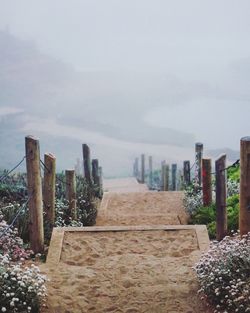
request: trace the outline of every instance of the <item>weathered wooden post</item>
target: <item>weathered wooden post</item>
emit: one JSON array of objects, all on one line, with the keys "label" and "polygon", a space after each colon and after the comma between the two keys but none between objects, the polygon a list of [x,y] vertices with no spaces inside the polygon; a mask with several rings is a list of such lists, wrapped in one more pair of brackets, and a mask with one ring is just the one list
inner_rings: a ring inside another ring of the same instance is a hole
[{"label": "weathered wooden post", "polygon": [[103,171],[101,166],[99,166],[98,171],[99,181],[99,185],[102,192],[103,190]]},{"label": "weathered wooden post", "polygon": [[250,230],[250,137],[245,137],[241,139],[240,167],[240,203],[239,224],[240,232],[241,236],[247,234]]},{"label": "weathered wooden post", "polygon": [[75,168],[75,173],[76,175],[80,175],[81,173],[81,163],[79,158],[77,158],[77,160]]},{"label": "weathered wooden post", "polygon": [[172,164],[172,190],[175,191],[176,191],[176,178],[177,168],[177,164]]},{"label": "weathered wooden post", "polygon": [[141,156],[141,183],[144,184],[145,182],[145,156],[143,153]]},{"label": "weathered wooden post", "polygon": [[149,156],[149,188],[151,189],[153,186],[153,160],[152,156]]},{"label": "weathered wooden post", "polygon": [[77,218],[76,201],[76,182],[75,171],[70,169],[65,171],[66,179],[66,199],[68,200],[69,204],[69,210],[72,218],[75,219]]},{"label": "weathered wooden post", "polygon": [[216,237],[218,241],[222,240],[227,234],[227,214],[226,199],[227,195],[226,180],[226,170],[225,172],[226,164],[226,154],[222,155],[217,159],[215,163],[216,177]]},{"label": "weathered wooden post", "polygon": [[139,177],[139,158],[137,158],[139,157],[135,158],[134,169],[134,175],[137,180]]},{"label": "weathered wooden post", "polygon": [[186,186],[190,185],[191,181],[190,166],[190,161],[184,161],[183,165],[183,169],[184,185]]},{"label": "weathered wooden post", "polygon": [[89,146],[87,144],[83,144],[82,146],[83,156],[83,160],[84,176],[89,184],[92,184],[91,169],[91,165],[90,150]]},{"label": "weathered wooden post", "polygon": [[196,172],[195,179],[196,177],[196,181],[200,187],[202,183],[202,167],[203,149],[203,144],[201,143],[196,143],[195,147],[196,155],[196,169],[195,167]]},{"label": "weathered wooden post", "polygon": [[168,191],[169,189],[169,166],[170,165],[166,164],[163,166],[164,174],[163,189],[164,191]]},{"label": "weathered wooden post", "polygon": [[27,177],[29,200],[28,207],[29,205],[29,233],[31,248],[35,253],[41,253],[44,249],[44,240],[43,217],[42,190],[42,186],[40,164],[40,153],[39,140],[32,136],[26,136],[25,139],[26,159]]},{"label": "weathered wooden post", "polygon": [[43,194],[43,196],[44,210],[46,214],[46,218],[49,223],[50,227],[52,228],[55,222],[55,196],[56,174],[56,159],[54,155],[50,153],[45,153],[44,158],[44,162],[45,166],[44,173]]},{"label": "weathered wooden post", "polygon": [[164,182],[165,168],[166,161],[165,160],[161,162],[161,175],[160,186],[160,190],[163,191],[164,191]]},{"label": "weathered wooden post", "polygon": [[98,186],[99,188],[99,175],[98,171],[99,165],[98,159],[93,159],[92,162],[92,175],[94,184]]},{"label": "weathered wooden post", "polygon": [[212,167],[212,160],[207,158],[203,158],[202,161],[202,174],[203,188],[202,186],[203,192],[203,205],[206,206],[210,206],[212,203],[212,179],[211,175]]}]

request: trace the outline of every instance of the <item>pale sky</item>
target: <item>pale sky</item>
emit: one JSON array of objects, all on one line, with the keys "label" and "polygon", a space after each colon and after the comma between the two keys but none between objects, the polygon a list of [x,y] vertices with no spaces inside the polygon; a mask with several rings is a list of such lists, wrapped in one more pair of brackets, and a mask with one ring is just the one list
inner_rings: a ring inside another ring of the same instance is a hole
[{"label": "pale sky", "polygon": [[[226,147],[238,149],[240,137],[250,135],[250,128],[248,120],[250,113],[250,0],[113,0],[0,0],[0,30],[9,29],[10,33],[21,39],[34,42],[40,52],[53,57],[66,63],[78,72],[91,73],[101,77],[98,87],[93,83],[89,105],[91,107],[93,99],[111,107],[117,103],[122,103],[132,112],[139,104],[142,109],[141,120],[154,127],[166,127],[193,134],[196,141],[203,141],[208,148],[219,148]],[[109,78],[107,85],[104,83],[107,73],[116,73],[114,77],[127,77],[119,83],[113,78]],[[106,122],[121,123],[107,111]],[[55,127],[62,127],[55,121]],[[152,90],[148,87],[152,84]],[[33,121],[40,117],[36,116]]]}]

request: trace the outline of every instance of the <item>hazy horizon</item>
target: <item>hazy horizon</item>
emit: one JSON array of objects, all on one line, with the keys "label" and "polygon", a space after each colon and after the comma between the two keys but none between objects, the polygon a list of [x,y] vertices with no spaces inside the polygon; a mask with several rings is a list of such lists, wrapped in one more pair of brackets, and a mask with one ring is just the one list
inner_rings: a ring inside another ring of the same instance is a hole
[{"label": "hazy horizon", "polygon": [[[250,44],[248,37],[250,26],[250,3],[244,0],[237,4],[233,1],[193,1],[133,0],[122,1],[108,0],[104,2],[99,0],[45,1],[34,2],[30,0],[8,2],[0,0],[0,121],[1,131],[8,133],[8,126],[12,124],[11,146],[13,157],[6,159],[4,148],[1,155],[3,166],[9,166],[16,156],[21,155],[24,135],[31,133],[42,138],[44,149],[51,148],[60,155],[66,149],[61,142],[72,146],[71,151],[65,151],[65,157],[59,157],[58,168],[69,167],[81,155],[80,144],[84,142],[89,143],[109,174],[131,173],[132,159],[140,153],[153,154],[158,163],[161,159],[180,162],[188,158],[192,159],[194,143],[202,140],[207,150],[228,148],[239,150],[240,137],[249,135],[248,118],[250,114]],[[6,147],[4,134],[0,142]]]}]

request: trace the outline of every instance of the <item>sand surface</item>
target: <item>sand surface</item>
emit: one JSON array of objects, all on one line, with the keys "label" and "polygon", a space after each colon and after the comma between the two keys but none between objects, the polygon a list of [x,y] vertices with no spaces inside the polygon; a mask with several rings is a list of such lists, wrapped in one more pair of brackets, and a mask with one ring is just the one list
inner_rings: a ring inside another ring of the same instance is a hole
[{"label": "sand surface", "polygon": [[[82,231],[65,232],[63,236],[60,259],[59,263],[53,266],[49,265],[44,269],[50,278],[48,285],[48,306],[44,309],[43,313],[99,313],[103,312],[126,313],[175,313],[179,312],[188,313],[210,312],[201,302],[196,294],[198,288],[196,279],[192,267],[198,259],[201,253],[195,230],[191,229],[163,230],[151,229],[142,230],[112,231],[107,227],[108,231],[80,232]],[[124,192],[124,187],[115,193],[111,187],[111,191],[105,195],[98,217],[98,225],[134,225],[138,223],[148,225],[155,224],[181,224],[180,220],[185,223],[185,214],[181,205],[182,193],[163,193],[140,191],[133,193]]]},{"label": "sand surface", "polygon": [[113,192],[109,192],[105,194],[97,217],[96,225],[151,225],[149,224],[156,225],[161,224],[170,225],[187,224],[187,216],[183,208],[183,192],[152,192],[146,191],[144,192],[119,193]]},{"label": "sand surface", "polygon": [[127,192],[139,192],[148,191],[148,188],[146,184],[139,184],[135,178],[131,177],[130,178],[112,179],[104,179],[103,186],[105,192],[113,192],[120,193]]}]

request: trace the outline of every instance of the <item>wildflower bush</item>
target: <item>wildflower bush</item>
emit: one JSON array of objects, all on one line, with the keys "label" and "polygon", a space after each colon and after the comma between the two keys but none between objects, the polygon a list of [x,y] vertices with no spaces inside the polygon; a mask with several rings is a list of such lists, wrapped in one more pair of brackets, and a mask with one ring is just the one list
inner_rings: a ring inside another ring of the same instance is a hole
[{"label": "wildflower bush", "polygon": [[203,203],[202,195],[202,191],[200,187],[194,183],[191,184],[186,186],[186,187],[184,191],[184,206],[190,217],[191,217],[202,207]]},{"label": "wildflower bush", "polygon": [[199,292],[210,302],[216,307],[215,312],[222,312],[243,313],[250,312],[250,233],[242,238],[237,233],[232,237],[226,237],[220,242],[213,242],[208,252],[202,256],[199,262],[195,267],[201,288]]},{"label": "wildflower bush", "polygon": [[40,308],[44,301],[46,294],[46,289],[45,285],[46,277],[40,274],[39,268],[33,265],[29,268],[27,267],[23,267],[21,263],[16,264],[12,264],[8,256],[6,255],[0,255],[0,311],[3,312],[14,313],[18,312],[25,313],[38,313]]},{"label": "wildflower bush", "polygon": [[5,221],[1,221],[0,226],[0,255],[7,255],[11,260],[16,261],[20,260],[21,259],[28,259],[33,253],[31,250],[27,249],[27,248],[24,244],[22,239],[18,236],[18,231],[15,227],[15,229],[9,228],[9,226]]}]

